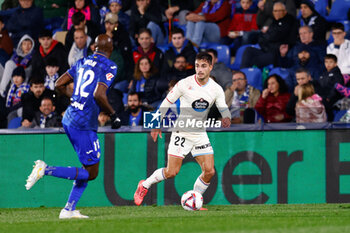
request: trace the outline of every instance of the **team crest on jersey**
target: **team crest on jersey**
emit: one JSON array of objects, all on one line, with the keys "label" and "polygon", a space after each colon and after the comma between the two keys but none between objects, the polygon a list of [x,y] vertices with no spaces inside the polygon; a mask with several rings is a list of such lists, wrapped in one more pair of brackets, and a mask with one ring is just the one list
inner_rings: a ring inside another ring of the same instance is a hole
[{"label": "team crest on jersey", "polygon": [[192,107],[194,110],[198,112],[202,112],[206,110],[209,106],[209,102],[203,99],[203,98],[199,98],[201,99],[196,100],[192,103]]},{"label": "team crest on jersey", "polygon": [[109,81],[115,76],[111,73],[107,73],[109,74],[106,74],[106,79]]}]

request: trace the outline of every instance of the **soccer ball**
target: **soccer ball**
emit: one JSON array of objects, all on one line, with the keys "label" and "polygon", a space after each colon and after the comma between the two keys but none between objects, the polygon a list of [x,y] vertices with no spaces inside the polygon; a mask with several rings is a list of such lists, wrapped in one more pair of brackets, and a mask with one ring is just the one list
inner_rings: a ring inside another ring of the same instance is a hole
[{"label": "soccer ball", "polygon": [[184,209],[190,211],[195,211],[199,210],[202,207],[203,203],[203,198],[201,194],[195,191],[191,190],[186,192],[182,195],[181,202],[181,204]]}]

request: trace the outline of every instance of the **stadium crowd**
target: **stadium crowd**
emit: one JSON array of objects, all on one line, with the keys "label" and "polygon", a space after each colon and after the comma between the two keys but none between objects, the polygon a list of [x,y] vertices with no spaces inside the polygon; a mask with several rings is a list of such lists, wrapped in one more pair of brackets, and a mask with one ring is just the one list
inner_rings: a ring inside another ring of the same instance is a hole
[{"label": "stadium crowd", "polygon": [[[342,0],[195,0],[191,1],[171,0],[76,0],[72,1],[58,0],[5,0],[2,4],[0,14],[0,128],[34,128],[59,127],[61,118],[70,102],[69,98],[59,95],[55,88],[55,81],[78,60],[93,53],[95,38],[103,32],[113,39],[114,49],[110,58],[118,67],[117,77],[108,94],[108,100],[122,120],[123,125],[142,125],[143,112],[157,108],[166,95],[178,81],[194,73],[194,60],[198,51],[207,51],[213,58],[211,77],[224,89],[226,101],[232,116],[232,124],[264,122],[302,122],[350,121],[350,91],[348,87],[350,78],[350,25],[350,4]],[[99,117],[100,126],[109,125],[109,115],[101,113]],[[214,106],[209,113],[209,117],[219,117]],[[178,103],[174,103],[174,112]]]}]

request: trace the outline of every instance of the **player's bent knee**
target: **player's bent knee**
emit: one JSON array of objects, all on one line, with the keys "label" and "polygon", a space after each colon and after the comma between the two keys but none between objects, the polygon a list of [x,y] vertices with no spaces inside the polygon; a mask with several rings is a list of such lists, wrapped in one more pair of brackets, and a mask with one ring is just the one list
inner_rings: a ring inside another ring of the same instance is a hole
[{"label": "player's bent knee", "polygon": [[98,175],[98,172],[91,172],[90,171],[88,180],[90,181],[96,179]]}]

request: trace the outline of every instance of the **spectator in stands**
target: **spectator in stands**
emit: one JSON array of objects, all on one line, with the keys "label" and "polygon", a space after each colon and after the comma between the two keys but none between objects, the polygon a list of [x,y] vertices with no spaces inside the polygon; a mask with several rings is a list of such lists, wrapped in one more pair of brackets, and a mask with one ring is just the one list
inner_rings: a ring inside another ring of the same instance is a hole
[{"label": "spectator in stands", "polygon": [[314,86],[310,83],[306,83],[306,84],[301,85],[299,89],[298,90],[298,101],[295,108],[296,116],[296,122],[299,123],[318,123],[325,122],[327,121],[327,117],[326,113],[325,108],[322,102],[322,98],[319,95],[315,94]]},{"label": "spectator in stands", "polygon": [[[264,34],[268,29],[268,28],[272,23],[274,21],[274,17],[273,10],[274,4],[278,1],[272,0],[259,0],[258,5],[259,11],[258,9],[257,18],[257,24],[259,28]],[[293,0],[281,0],[277,2],[282,2],[285,6],[286,10],[288,14],[294,17],[296,17],[296,8],[295,1]]]},{"label": "spectator in stands", "polygon": [[190,11],[194,10],[194,3],[193,1],[173,0],[172,0],[170,6],[168,1],[160,1],[163,10],[162,11],[163,13],[166,17],[168,21],[173,20],[178,21],[180,25],[185,25],[186,23],[186,16]]},{"label": "spectator in stands", "polygon": [[303,68],[308,70],[313,80],[319,80],[324,65],[320,65],[317,60],[317,59],[308,46],[300,46],[299,48],[298,55],[298,59],[296,63],[289,69],[289,76],[287,80],[287,84],[290,89],[291,90],[296,84],[295,72],[300,68]]},{"label": "spectator in stands", "polygon": [[228,27],[230,23],[230,15],[231,11],[228,1],[220,0],[206,0],[194,11],[186,15],[187,24],[186,27],[186,38],[190,40],[194,45],[198,47],[202,42],[219,42],[221,38],[227,36],[228,31]]},{"label": "spectator in stands", "polygon": [[39,111],[36,111],[32,125],[29,127],[36,128],[45,128],[58,127],[62,127],[61,121],[61,117],[55,112],[55,108],[53,100],[49,97],[43,97],[40,104]]},{"label": "spectator in stands", "polygon": [[225,90],[225,97],[226,103],[231,113],[231,124],[246,123],[255,123],[254,121],[255,117],[255,113],[254,109],[257,102],[260,96],[260,91],[251,86],[247,82],[246,75],[240,71],[235,71],[232,76],[232,85]]},{"label": "spectator in stands", "polygon": [[8,123],[13,119],[17,117],[21,117],[22,115],[22,106],[21,99],[22,95],[28,92],[30,87],[28,83],[26,82],[25,81],[25,72],[23,66],[19,66],[13,70],[12,77],[12,83],[8,91],[7,92],[6,105],[7,111],[6,111],[8,115],[7,116]]},{"label": "spectator in stands", "polygon": [[135,66],[134,75],[134,80],[132,81],[132,85],[129,92],[135,92],[140,93],[141,98],[144,104],[148,104],[155,108],[160,102],[161,94],[157,92],[156,86],[159,79],[158,72],[156,66],[152,62],[150,58],[146,57],[141,57],[138,61]]},{"label": "spectator in stands", "polygon": [[253,5],[253,0],[241,0],[240,2],[241,8],[236,9],[233,16],[228,29],[228,38],[230,38],[229,43],[234,43],[234,49],[232,50],[232,54],[235,54],[236,50],[242,45],[248,44],[251,42],[249,38],[249,34],[246,32],[254,31],[258,30],[257,23],[256,24],[257,9]]},{"label": "spectator in stands", "polygon": [[60,68],[58,72],[61,76],[68,68],[68,58],[67,60],[68,55],[65,48],[62,43],[57,41],[52,38],[52,31],[44,29],[39,35],[39,41],[40,45],[38,49],[34,52],[32,61],[33,69],[33,73],[42,77],[44,77],[45,71],[45,61],[51,57],[55,57],[57,60]]},{"label": "spectator in stands", "polygon": [[309,26],[301,26],[299,29],[299,34],[300,42],[298,41],[295,46],[291,48],[287,45],[280,46],[280,50],[279,65],[280,67],[289,68],[293,66],[294,64],[298,62],[298,51],[299,51],[301,47],[308,47],[311,53],[311,57],[313,57],[313,59],[316,59],[318,64],[320,64],[323,68],[324,58],[325,54],[326,56],[326,45],[317,41],[313,40],[313,32],[311,27]]},{"label": "spectator in stands", "polygon": [[113,42],[114,51],[113,51],[110,59],[116,62],[118,68],[117,77],[114,81],[118,83],[116,88],[123,92],[127,93],[127,88],[128,84],[132,79],[133,72],[134,66],[134,62],[132,54],[132,48],[130,39],[128,33],[123,26],[119,24],[119,18],[117,14],[111,13],[107,13],[105,19],[105,26],[106,34],[112,38]]},{"label": "spectator in stands", "polygon": [[45,67],[46,74],[44,80],[45,80],[44,87],[51,90],[55,90],[55,83],[58,78],[59,78],[59,74],[58,73],[59,67],[57,59],[54,57],[50,57],[50,58],[46,60]]},{"label": "spectator in stands", "polygon": [[24,35],[21,39],[16,49],[10,59],[6,62],[5,67],[2,75],[0,86],[0,95],[5,98],[5,91],[11,80],[11,76],[14,69],[19,66],[23,66],[25,69],[25,82],[28,82],[32,71],[32,56],[34,49],[34,40],[28,35]]},{"label": "spectator in stands", "polygon": [[265,80],[263,92],[255,106],[256,111],[263,117],[266,123],[287,122],[291,121],[291,117],[286,112],[286,106],[290,97],[287,87],[283,79],[278,75],[275,74],[270,76]]},{"label": "spectator in stands", "polygon": [[183,30],[179,28],[176,27],[172,30],[171,35],[171,43],[168,50],[165,52],[164,56],[163,73],[164,73],[168,72],[171,67],[173,67],[174,61],[175,61],[175,57],[179,54],[184,55],[188,64],[192,69],[194,66],[195,59],[196,55],[196,52],[191,42],[185,38]]},{"label": "spectator in stands", "polygon": [[232,79],[232,73],[230,69],[224,63],[220,62],[218,62],[218,54],[216,50],[214,49],[207,49],[206,52],[210,54],[212,56],[213,68],[210,73],[210,75],[215,77],[217,83],[224,89],[225,89],[231,85]]},{"label": "spectator in stands", "polygon": [[313,39],[318,42],[325,45],[326,41],[327,23],[325,19],[316,11],[314,7],[314,3],[310,0],[301,0],[300,10],[301,14],[300,22],[300,26],[310,26],[313,30]]},{"label": "spectator in stands", "polygon": [[[321,75],[319,80],[318,81],[320,88],[320,92],[317,93],[324,99],[324,100],[327,104],[326,105],[325,103],[326,109],[328,105],[331,109],[336,102],[342,98],[342,96],[335,88],[340,85],[343,86],[344,84],[344,79],[338,66],[337,65],[337,58],[335,55],[331,54],[327,54],[324,59],[324,64],[326,68],[326,71]],[[335,86],[336,82],[338,84]]]},{"label": "spectator in stands", "polygon": [[31,36],[35,40],[37,39],[40,32],[43,28],[44,19],[43,16],[43,12],[41,8],[37,7],[33,4],[34,0],[19,0],[20,6],[14,10],[7,22],[6,27],[10,34],[15,47],[16,47],[22,37],[27,34]]},{"label": "spectator in stands", "polygon": [[331,28],[331,32],[334,39],[334,42],[328,45],[327,48],[327,54],[332,54],[336,55],[338,61],[337,63],[343,75],[344,74],[350,74],[350,61],[349,57],[350,53],[350,41],[344,38],[346,34],[344,30],[344,25],[341,23],[335,23]]},{"label": "spectator in stands", "polygon": [[146,56],[150,58],[156,68],[161,71],[163,62],[164,56],[160,49],[158,49],[152,41],[152,34],[150,29],[146,28],[142,28],[139,32],[138,37],[138,42],[140,45],[136,48],[138,49],[133,52],[133,56],[135,64],[136,64],[141,57]]},{"label": "spectator in stands", "polygon": [[130,22],[130,26],[129,31],[132,38],[136,40],[139,34],[137,34],[141,28],[148,28],[151,32],[151,36],[153,36],[154,42],[156,44],[162,44],[164,40],[164,29],[162,24],[162,20],[161,11],[159,6],[156,1],[148,0],[136,0],[136,4],[132,7],[131,11]]},{"label": "spectator in stands", "polygon": [[315,82],[312,78],[310,73],[307,69],[303,68],[298,68],[295,73],[297,85],[295,85],[293,93],[291,95],[287,105],[286,110],[287,114],[295,118],[296,113],[295,112],[296,102],[297,104],[298,99],[298,95],[300,86],[309,83],[313,84],[313,86],[314,88],[317,94],[318,93],[320,92],[320,88],[318,82]]},{"label": "spectator in stands", "polygon": [[13,44],[12,40],[9,35],[4,23],[3,19],[0,15],[0,63],[1,67],[0,69],[3,69],[5,66],[5,64],[9,59],[12,54],[13,50]]},{"label": "spectator in stands", "polygon": [[[110,12],[111,13],[118,15],[118,20],[121,25],[128,31],[129,29],[130,20],[130,16],[125,13],[121,10],[123,4],[121,0],[109,0],[108,3],[108,10],[104,5],[100,10],[100,14],[102,19],[105,19],[106,14]],[[104,21],[101,23],[104,24]]]},{"label": "spectator in stands", "polygon": [[34,76],[31,78],[30,85],[30,90],[29,92],[24,94],[21,99],[23,105],[22,124],[23,127],[31,127],[35,114],[36,111],[38,111],[41,104],[41,100],[45,97],[49,97],[53,99],[55,98],[55,92],[51,90],[45,88],[44,83],[44,79],[39,77],[40,76]]},{"label": "spectator in stands", "polygon": [[74,34],[75,30],[80,29],[85,31],[88,36],[90,36],[91,40],[94,41],[96,37],[100,34],[100,27],[92,22],[93,21],[88,21],[85,19],[85,15],[81,12],[75,12],[72,17],[72,21],[73,25],[68,32],[65,39],[65,46],[68,51],[71,47],[74,41]]},{"label": "spectator in stands", "polygon": [[119,115],[122,125],[129,126],[134,126],[143,125],[143,113],[148,110],[147,108],[142,105],[142,101],[139,94],[140,93],[132,92],[128,94],[128,97],[127,108]]},{"label": "spectator in stands", "polygon": [[173,65],[166,74],[167,78],[167,82],[171,81],[172,80],[176,80],[178,81],[189,76],[194,74],[195,72],[193,68],[191,69],[187,69],[188,65],[187,61],[185,56],[181,54],[177,54],[179,55],[176,55],[174,64]]},{"label": "spectator in stands", "polygon": [[269,27],[266,33],[262,33],[259,39],[259,45],[261,49],[250,47],[246,48],[243,55],[242,59],[241,68],[252,67],[254,64],[260,68],[272,64],[276,64],[277,59],[279,54],[280,47],[288,44],[290,47],[295,44],[296,40],[297,30],[297,22],[295,18],[287,13],[286,8],[284,4],[280,2],[276,2],[273,7],[273,11],[274,19],[272,23]]},{"label": "spectator in stands", "polygon": [[67,26],[63,28],[66,30],[70,30],[74,23],[72,18],[73,16],[76,12],[80,12],[84,14],[86,20],[89,21],[93,22],[94,25],[99,25],[100,21],[100,16],[98,10],[93,4],[89,4],[89,0],[74,0],[74,6],[72,7],[68,10],[68,14],[66,18],[66,22],[63,24]]},{"label": "spectator in stands", "polygon": [[80,60],[80,59],[88,56],[89,51],[90,47],[91,39],[88,35],[86,35],[85,31],[81,29],[77,29],[74,33],[74,42],[71,48],[70,49],[68,56],[68,62],[69,66],[71,66],[76,63],[76,61]]},{"label": "spectator in stands", "polygon": [[43,0],[35,0],[35,4],[42,9],[43,9],[43,14],[45,21],[45,26],[53,30],[61,28],[62,25],[64,21],[65,16],[66,16],[69,4],[68,5],[69,2],[65,0],[49,0],[51,1]]}]

